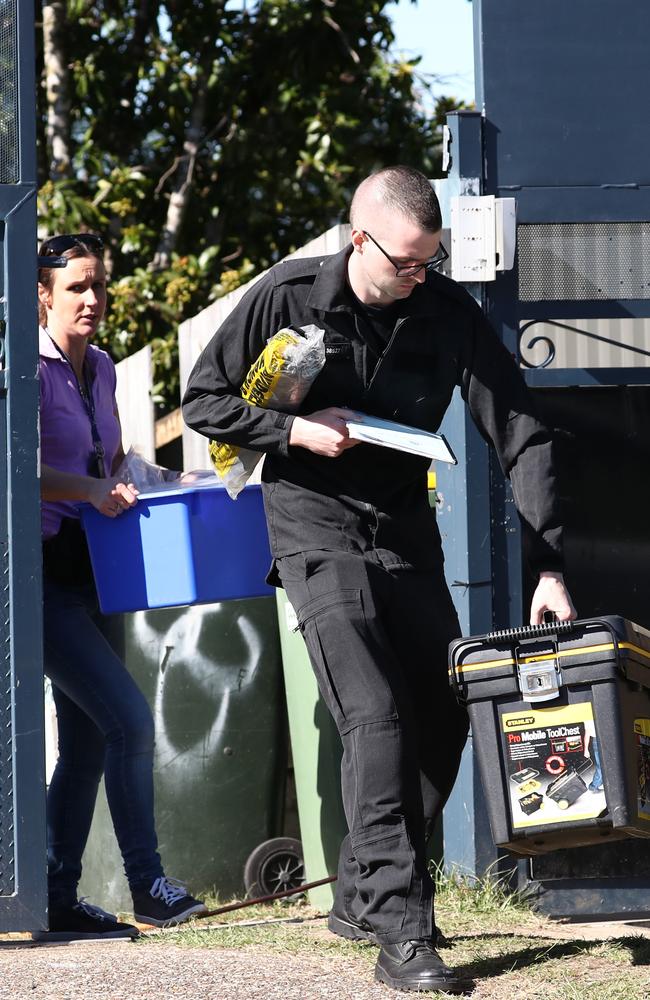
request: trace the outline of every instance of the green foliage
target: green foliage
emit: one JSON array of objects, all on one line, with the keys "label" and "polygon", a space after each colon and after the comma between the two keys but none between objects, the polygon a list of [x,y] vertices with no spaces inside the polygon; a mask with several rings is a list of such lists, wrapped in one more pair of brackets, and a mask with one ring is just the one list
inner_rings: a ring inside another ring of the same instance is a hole
[{"label": "green foliage", "polygon": [[[71,176],[62,176],[45,143],[47,107],[44,86],[39,91],[40,225],[44,233],[92,229],[106,234],[112,298],[101,338],[116,359],[153,342],[163,405],[177,406],[176,335],[178,324],[220,295],[344,218],[352,189],[365,174],[382,165],[404,161],[432,175],[439,171],[440,123],[453,101],[445,98],[433,119],[423,111],[421,97],[429,82],[418,75],[417,61],[393,60],[390,53],[394,38],[383,0],[250,0],[244,9],[225,0],[99,0],[67,0],[67,26],[60,42],[69,68]],[[166,223],[171,193],[179,191],[186,168],[183,221],[173,240],[169,263],[157,270],[153,264]]]}]

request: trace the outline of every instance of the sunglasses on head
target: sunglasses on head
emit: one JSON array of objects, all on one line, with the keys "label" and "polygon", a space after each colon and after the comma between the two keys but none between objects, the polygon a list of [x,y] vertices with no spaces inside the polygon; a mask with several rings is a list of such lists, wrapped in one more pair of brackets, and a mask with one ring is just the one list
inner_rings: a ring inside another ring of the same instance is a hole
[{"label": "sunglasses on head", "polygon": [[69,258],[61,255],[75,246],[81,246],[100,256],[103,254],[104,246],[103,240],[100,236],[90,233],[81,233],[77,234],[65,234],[49,238],[43,243],[38,258],[38,268],[66,267]]}]

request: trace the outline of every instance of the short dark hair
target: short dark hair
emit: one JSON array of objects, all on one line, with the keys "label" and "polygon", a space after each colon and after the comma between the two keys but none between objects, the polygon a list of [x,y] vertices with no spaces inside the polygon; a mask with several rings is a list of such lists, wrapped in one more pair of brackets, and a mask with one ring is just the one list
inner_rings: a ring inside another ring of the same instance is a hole
[{"label": "short dark hair", "polygon": [[358,187],[352,200],[350,215],[353,226],[355,226],[355,200],[362,187],[372,183],[373,188],[377,187],[381,199],[386,206],[399,212],[417,225],[423,230],[431,232],[439,232],[442,227],[442,217],[439,202],[429,179],[418,170],[404,165],[397,165],[380,170],[366,178]]}]

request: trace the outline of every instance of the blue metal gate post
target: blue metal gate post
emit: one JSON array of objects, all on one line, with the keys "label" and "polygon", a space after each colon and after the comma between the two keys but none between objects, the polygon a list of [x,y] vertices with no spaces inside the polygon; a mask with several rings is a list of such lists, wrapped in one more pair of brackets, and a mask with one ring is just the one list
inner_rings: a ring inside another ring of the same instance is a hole
[{"label": "blue metal gate post", "polygon": [[[464,634],[483,633],[492,627],[492,586],[490,460],[487,446],[479,434],[460,395],[457,390],[441,428],[451,442],[458,459],[458,467],[449,468],[440,463],[436,468],[437,488],[440,497],[438,520],[443,542],[446,575]],[[454,790],[445,809],[443,818],[444,862],[447,870],[454,868],[473,875],[483,873],[496,861],[497,853],[491,837],[471,734]],[[450,158],[447,179],[436,184],[444,219],[448,224],[450,217],[450,199],[457,195],[480,195],[483,175],[482,118],[477,112],[456,112],[448,116],[447,154]],[[467,289],[481,302],[481,286],[473,285]]]},{"label": "blue metal gate post", "polygon": [[43,724],[42,622],[38,444],[37,320],[36,307],[36,178],[34,45],[34,14],[31,0],[12,0],[1,7],[0,32],[0,246],[3,255],[0,270],[0,563],[2,613],[0,617],[0,930],[31,930],[46,926],[45,790]]}]

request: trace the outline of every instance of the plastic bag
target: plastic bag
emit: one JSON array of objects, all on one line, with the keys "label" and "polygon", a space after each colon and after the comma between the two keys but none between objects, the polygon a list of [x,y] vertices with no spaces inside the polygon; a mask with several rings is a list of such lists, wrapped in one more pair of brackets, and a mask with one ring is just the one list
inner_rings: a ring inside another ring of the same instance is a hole
[{"label": "plastic bag", "polygon": [[[241,388],[241,396],[252,405],[288,412],[296,411],[325,363],[324,330],[310,324],[299,328],[283,328],[271,337],[260,355],[248,371]],[[262,456],[260,452],[211,439],[209,445],[210,460],[230,495],[234,500],[245,485]]]},{"label": "plastic bag", "polygon": [[122,482],[135,485],[137,489],[143,492],[156,488],[179,477],[180,473],[172,472],[147,460],[131,446],[114,475]]},{"label": "plastic bag", "polygon": [[171,489],[175,489],[181,486],[196,486],[214,484],[214,473],[209,470],[198,470],[186,473],[167,469],[149,461],[131,446],[114,475],[121,481],[127,485],[132,483],[140,492],[156,492]]}]

